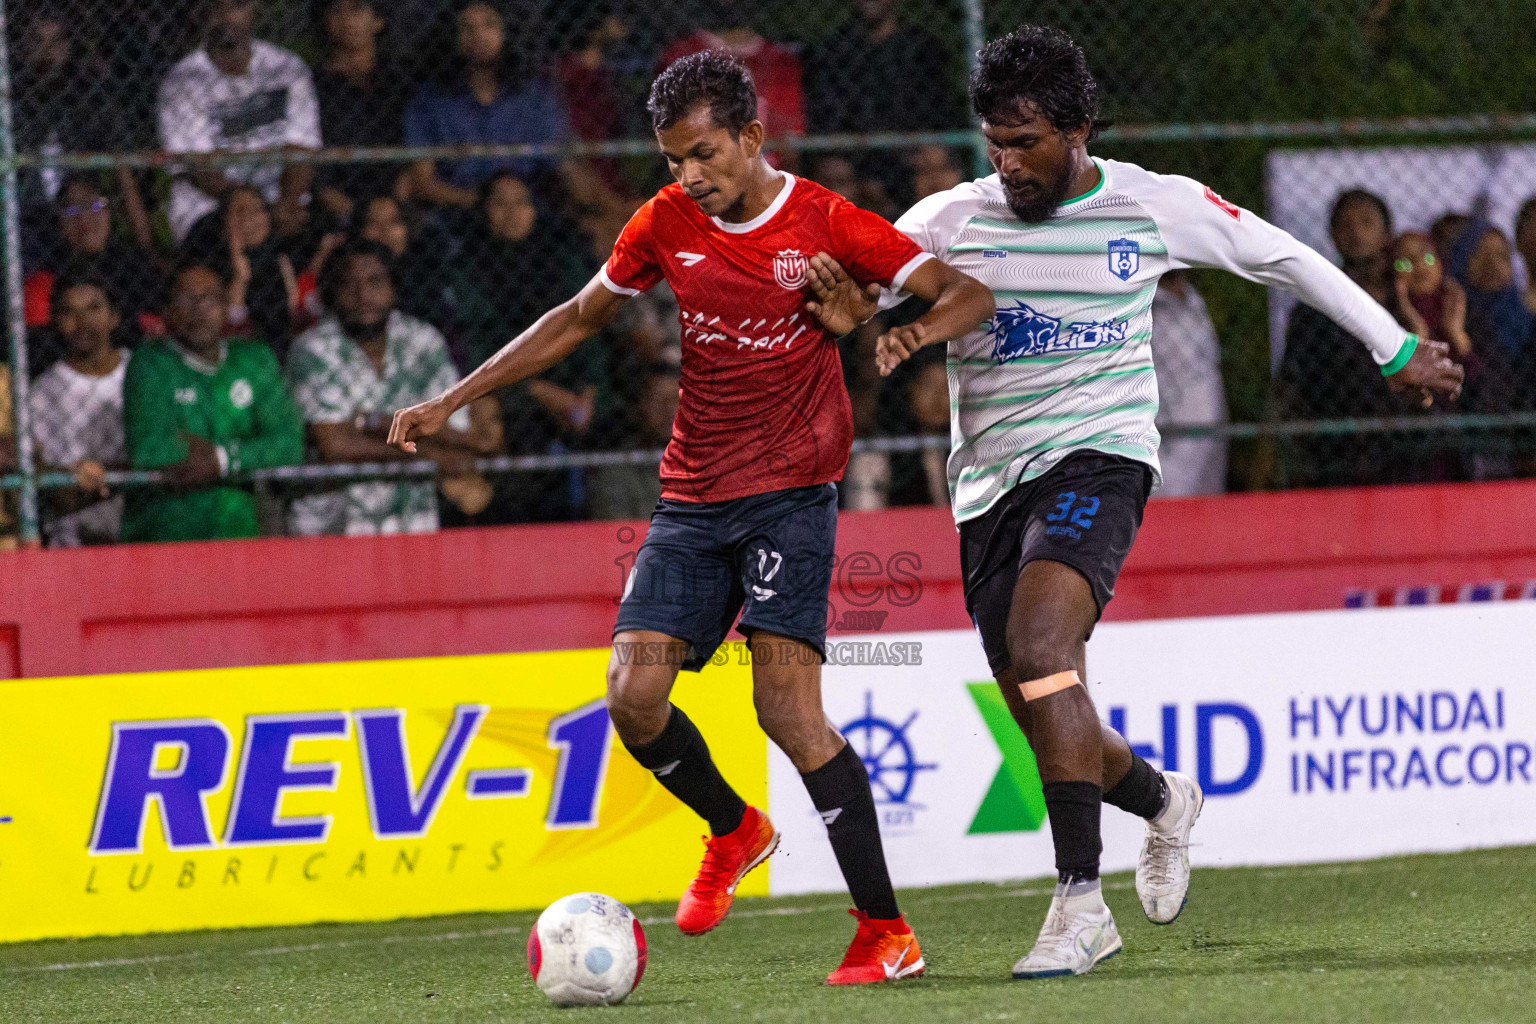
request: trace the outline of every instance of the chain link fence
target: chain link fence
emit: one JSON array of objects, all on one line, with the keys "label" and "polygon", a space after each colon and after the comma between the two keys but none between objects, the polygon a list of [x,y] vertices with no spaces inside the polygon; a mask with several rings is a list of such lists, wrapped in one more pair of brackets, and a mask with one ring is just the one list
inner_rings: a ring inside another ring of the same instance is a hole
[{"label": "chain link fence", "polygon": [[[1536,267],[1536,217],[1522,217],[1536,182],[1536,125],[1525,85],[1536,77],[1536,5],[1526,0],[1221,0],[1201,5],[1154,0],[783,0],[662,3],[451,0],[3,0],[9,100],[0,104],[10,322],[14,410],[0,409],[0,533],[43,536],[51,544],[270,533],[365,532],[472,524],[645,516],[659,493],[654,467],[675,411],[680,345],[675,305],[662,287],[629,303],[615,324],[542,376],[477,403],[424,461],[401,461],[382,444],[387,415],[465,372],[592,277],[630,213],[667,180],[643,107],[651,79],[668,60],[703,47],[730,47],[753,69],[775,161],[890,217],[983,169],[964,94],[968,59],[980,42],[1027,20],[1062,25],[1086,48],[1115,124],[1094,152],[1198,178],[1338,260],[1408,326],[1452,344],[1469,377],[1460,403],[1427,411],[1389,391],[1361,347],[1312,311],[1226,275],[1173,275],[1157,295],[1155,344],[1169,492],[1506,477],[1530,472],[1536,462],[1536,388],[1525,265]],[[873,373],[878,321],[842,340],[859,441],[842,492],[849,508],[942,502],[948,410],[941,353],[926,353],[889,380]],[[331,317],[342,291],[332,258],[341,246],[385,268],[394,313],[382,362],[372,364]]]}]

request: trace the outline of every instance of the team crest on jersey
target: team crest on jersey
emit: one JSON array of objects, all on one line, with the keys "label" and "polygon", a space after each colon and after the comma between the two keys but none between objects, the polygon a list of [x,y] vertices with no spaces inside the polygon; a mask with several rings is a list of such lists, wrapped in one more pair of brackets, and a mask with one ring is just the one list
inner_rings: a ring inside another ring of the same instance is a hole
[{"label": "team crest on jersey", "polygon": [[774,277],[779,286],[788,290],[798,290],[804,287],[808,279],[808,260],[799,250],[782,250],[774,257],[773,264]]},{"label": "team crest on jersey", "polygon": [[1122,280],[1127,281],[1139,271],[1140,247],[1138,242],[1124,238],[1109,240],[1108,247],[1108,260],[1110,272]]}]

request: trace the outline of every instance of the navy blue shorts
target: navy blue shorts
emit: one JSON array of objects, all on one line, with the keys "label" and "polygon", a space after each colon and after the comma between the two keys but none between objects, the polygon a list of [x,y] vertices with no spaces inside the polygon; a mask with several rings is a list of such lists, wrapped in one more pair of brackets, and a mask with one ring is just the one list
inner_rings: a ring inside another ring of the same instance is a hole
[{"label": "navy blue shorts", "polygon": [[687,502],[662,498],[652,515],[649,530],[626,585],[613,632],[647,629],[689,642],[691,646],[682,669],[698,672],[710,659],[740,615],[739,632],[749,637],[759,629],[807,643],[824,659],[829,589],[833,570],[838,496],[831,483],[776,491],[718,502]]}]

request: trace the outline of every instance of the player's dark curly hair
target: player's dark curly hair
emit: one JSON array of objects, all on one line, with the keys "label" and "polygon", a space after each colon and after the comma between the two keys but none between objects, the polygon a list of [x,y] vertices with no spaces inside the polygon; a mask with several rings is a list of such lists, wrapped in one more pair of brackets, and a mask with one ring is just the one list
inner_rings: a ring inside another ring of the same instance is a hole
[{"label": "player's dark curly hair", "polygon": [[666,130],[684,119],[702,103],[710,107],[715,125],[738,135],[758,114],[757,94],[751,73],[739,59],[725,52],[708,50],[679,58],[667,67],[653,83],[647,103],[655,131]]},{"label": "player's dark curly hair", "polygon": [[381,243],[366,238],[349,238],[328,255],[317,276],[316,287],[324,307],[329,311],[334,311],[340,291],[343,274],[349,259],[360,256],[371,256],[379,260],[388,275],[391,285],[398,295],[397,265],[393,252]]},{"label": "player's dark curly hair", "polygon": [[1090,142],[1111,123],[1101,116],[1099,88],[1089,69],[1084,52],[1065,31],[1052,27],[1026,25],[988,43],[978,53],[978,63],[970,78],[970,95],[974,112],[989,123],[1002,125],[1017,124],[1030,107],[1036,108],[1058,131],[1067,132],[1088,124]]}]

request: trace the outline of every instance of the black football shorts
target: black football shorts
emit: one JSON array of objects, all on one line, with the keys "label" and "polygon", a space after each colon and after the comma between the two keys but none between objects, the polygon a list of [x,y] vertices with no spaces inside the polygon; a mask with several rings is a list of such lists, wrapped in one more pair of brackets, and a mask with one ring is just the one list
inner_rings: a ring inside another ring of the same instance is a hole
[{"label": "black football shorts", "polygon": [[1058,561],[1074,569],[1089,582],[1101,616],[1140,526],[1152,483],[1152,469],[1141,462],[1094,451],[1074,452],[1039,478],[1013,486],[985,515],[960,523],[962,569],[966,607],[979,633],[991,669],[995,675],[1011,665],[1006,643],[1006,627],[1016,582],[1025,565],[1036,560]]}]

